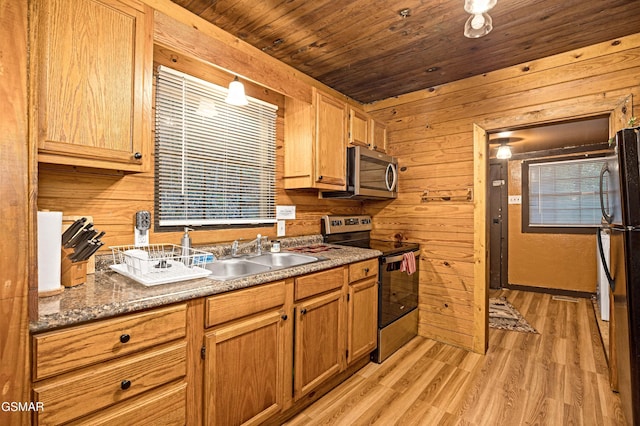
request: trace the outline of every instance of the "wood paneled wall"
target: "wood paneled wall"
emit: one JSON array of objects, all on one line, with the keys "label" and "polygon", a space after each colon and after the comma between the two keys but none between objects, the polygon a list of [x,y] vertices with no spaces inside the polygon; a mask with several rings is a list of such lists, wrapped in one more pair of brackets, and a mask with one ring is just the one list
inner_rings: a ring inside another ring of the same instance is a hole
[{"label": "wood paneled wall", "polygon": [[35,218],[29,214],[30,196],[30,160],[27,137],[27,3],[18,0],[0,2],[0,39],[12,41],[3,43],[0,52],[0,132],[0,199],[2,203],[0,222],[3,232],[0,241],[0,274],[1,278],[0,295],[0,401],[3,405],[0,411],[0,425],[30,424],[30,413],[26,411],[12,411],[5,408],[5,403],[29,401],[30,389],[29,377],[30,373],[28,335],[28,297],[30,272],[36,271],[29,261],[34,239],[32,226]]},{"label": "wood paneled wall", "polygon": [[420,264],[420,320],[419,331],[421,335],[482,352],[482,346],[476,339],[484,333],[486,325],[474,320],[474,315],[486,308],[486,301],[478,299],[476,285],[487,286],[482,273],[474,270],[474,265],[483,265],[482,253],[474,254],[474,213],[484,215],[484,203],[454,201],[420,202],[424,190],[461,190],[473,187],[476,180],[487,177],[474,175],[474,124],[488,131],[610,113],[630,94],[640,96],[640,33],[625,38],[592,46],[422,91],[386,100],[367,106],[367,111],[388,124],[389,152],[399,158],[400,171],[400,195],[394,202],[365,203],[365,211],[374,215],[374,235],[380,238],[400,238],[421,243],[422,253]]},{"label": "wood paneled wall", "polygon": [[[66,215],[92,215],[96,229],[106,231],[104,253],[110,245],[133,244],[134,215],[137,210],[150,210],[154,215],[154,172],[126,175],[118,172],[53,165],[41,164],[39,168],[39,185],[38,208],[61,211]],[[325,214],[361,214],[362,202],[319,200],[315,190],[284,190],[282,180],[284,161],[284,95],[264,86],[244,80],[247,95],[278,105],[277,136],[277,170],[276,175],[277,205],[297,205],[296,220],[286,221],[286,236],[320,234],[320,217]],[[210,51],[194,48],[186,49],[172,33],[172,28],[177,32],[186,31],[183,24],[156,12],[156,19],[161,19],[163,43],[155,45],[154,60],[156,64],[162,64],[226,87],[234,75],[224,71],[198,54],[208,55]],[[239,238],[251,241],[257,233],[276,239],[276,226],[265,227],[201,231],[197,229],[191,233],[192,242],[196,245],[231,241]],[[245,64],[237,60],[237,46],[227,44],[226,40],[216,39],[216,57],[222,64],[232,64],[236,67],[233,71],[238,74],[251,73],[255,64],[249,61]],[[213,44],[213,36],[218,33],[211,24],[201,21],[201,31],[194,35],[190,27],[189,37],[200,37],[193,46],[208,46]],[[151,230],[150,243],[180,243],[181,232],[155,232]],[[254,49],[253,53],[243,53],[244,57],[250,58],[254,55],[257,63],[267,55]],[[294,87],[306,87],[310,95],[309,77],[303,77]],[[178,6],[156,1],[156,6],[170,9]],[[283,70],[277,69],[276,75],[295,76],[287,69]],[[265,72],[266,84],[272,85],[273,76]],[[189,17],[190,13],[179,7],[178,15]],[[176,46],[168,47],[170,40],[176,40]],[[148,143],[153,149],[154,141],[149,139]]]}]

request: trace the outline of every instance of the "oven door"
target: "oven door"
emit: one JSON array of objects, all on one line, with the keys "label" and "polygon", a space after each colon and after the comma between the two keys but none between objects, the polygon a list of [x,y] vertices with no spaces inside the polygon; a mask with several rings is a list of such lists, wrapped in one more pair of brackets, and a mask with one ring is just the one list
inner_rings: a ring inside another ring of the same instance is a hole
[{"label": "oven door", "polygon": [[[380,281],[379,292],[379,328],[383,328],[417,308],[418,304],[418,296],[419,274],[418,270],[410,275],[400,270],[403,258],[403,253],[387,256],[380,257],[380,266],[379,277]],[[419,259],[419,252],[414,251],[417,266]]]}]

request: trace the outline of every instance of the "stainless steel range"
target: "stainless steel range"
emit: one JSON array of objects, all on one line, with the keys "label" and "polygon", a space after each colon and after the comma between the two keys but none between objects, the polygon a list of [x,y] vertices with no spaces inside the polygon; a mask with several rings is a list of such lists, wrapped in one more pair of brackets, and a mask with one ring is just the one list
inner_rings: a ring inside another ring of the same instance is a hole
[{"label": "stainless steel range", "polygon": [[413,243],[378,240],[370,238],[370,232],[372,228],[370,216],[363,215],[349,216],[339,216],[327,215],[322,218],[322,234],[326,243],[332,244],[375,249],[381,251],[382,255],[379,259],[379,270],[378,329],[378,348],[370,355],[373,361],[380,363],[407,342],[417,335],[418,319],[418,295],[419,271],[409,274],[400,269],[404,253],[413,252],[416,259],[416,266],[419,259],[419,244]]}]

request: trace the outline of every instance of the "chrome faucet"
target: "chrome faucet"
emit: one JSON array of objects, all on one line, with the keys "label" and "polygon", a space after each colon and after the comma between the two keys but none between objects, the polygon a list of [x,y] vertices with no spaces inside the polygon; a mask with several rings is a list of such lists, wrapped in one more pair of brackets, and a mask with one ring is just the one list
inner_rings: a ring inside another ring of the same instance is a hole
[{"label": "chrome faucet", "polygon": [[237,253],[239,244],[239,242],[240,241],[237,240],[233,241],[231,249],[231,256],[233,257],[237,257]]},{"label": "chrome faucet", "polygon": [[262,253],[262,238],[261,234],[257,234],[256,241],[256,253],[257,255],[261,255]]}]

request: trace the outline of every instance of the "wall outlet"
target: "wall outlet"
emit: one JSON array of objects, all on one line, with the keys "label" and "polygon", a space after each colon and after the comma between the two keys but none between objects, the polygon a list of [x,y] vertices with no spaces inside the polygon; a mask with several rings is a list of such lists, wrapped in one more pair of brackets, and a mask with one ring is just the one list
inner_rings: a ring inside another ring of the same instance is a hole
[{"label": "wall outlet", "polygon": [[144,230],[140,230],[136,227],[134,225],[134,245],[137,247],[144,246],[148,246],[149,244],[149,231],[148,229]]},{"label": "wall outlet", "polygon": [[277,223],[277,237],[284,237],[286,233],[285,222],[284,220],[278,220]]},{"label": "wall outlet", "polygon": [[508,197],[508,204],[521,204],[521,195],[512,195]]}]

